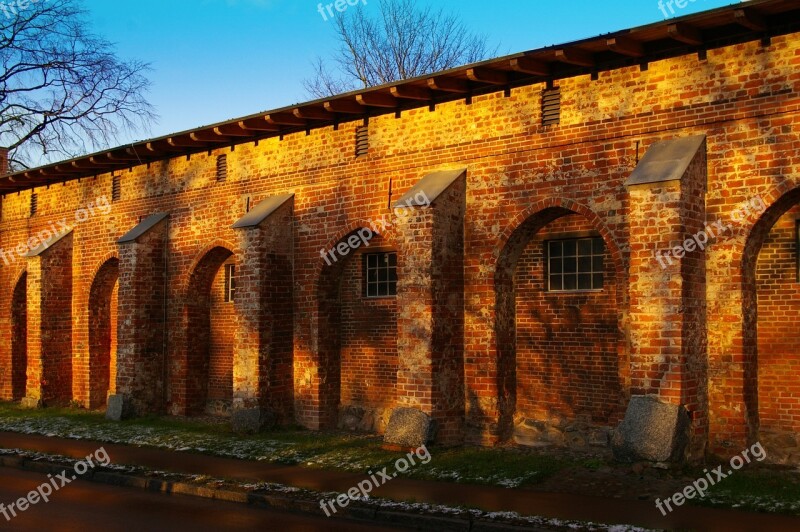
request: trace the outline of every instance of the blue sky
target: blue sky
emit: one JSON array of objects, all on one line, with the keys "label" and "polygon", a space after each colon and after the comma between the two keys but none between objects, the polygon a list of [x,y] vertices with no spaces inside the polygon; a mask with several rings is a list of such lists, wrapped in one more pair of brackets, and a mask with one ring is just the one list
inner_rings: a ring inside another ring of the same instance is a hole
[{"label": "blue sky", "polygon": [[[118,55],[153,63],[151,100],[161,118],[149,132],[124,141],[158,136],[308,100],[302,81],[311,75],[311,61],[318,55],[324,58],[336,47],[333,24],[325,21],[317,10],[319,2],[314,0],[83,0],[80,4],[86,9],[93,31],[116,43]],[[422,4],[440,6],[459,15],[468,27],[487,36],[491,47],[497,46],[499,55],[527,50],[664,20],[657,0],[564,0],[555,2],[538,0],[418,0]],[[677,16],[728,5],[733,0],[685,0],[689,4],[683,9],[673,8]],[[360,4],[347,9],[378,10],[378,0],[366,0],[366,5]]]}]

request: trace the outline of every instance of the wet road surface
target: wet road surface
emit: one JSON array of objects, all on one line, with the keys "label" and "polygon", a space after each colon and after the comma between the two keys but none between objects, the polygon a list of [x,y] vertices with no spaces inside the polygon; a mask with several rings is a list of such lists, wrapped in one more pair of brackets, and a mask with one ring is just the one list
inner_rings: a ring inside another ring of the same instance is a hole
[{"label": "wet road surface", "polygon": [[[314,517],[250,507],[240,504],[176,495],[168,495],[89,482],[74,481],[55,492],[47,503],[41,501],[13,517],[8,521],[0,512],[0,530],[25,531],[85,532],[90,531],[193,531],[278,531],[282,532],[349,531],[395,531],[403,529],[371,526],[363,523]],[[46,475],[0,467],[0,503],[7,506],[48,480]]]},{"label": "wet road surface", "polygon": [[[630,524],[654,529],[737,532],[756,531],[800,531],[800,517],[772,514],[766,514],[691,506],[686,505],[666,516],[662,516],[651,501],[628,500],[559,493],[538,492],[533,490],[446,483],[397,478],[375,490],[372,494],[404,501],[411,494],[417,501],[454,506],[478,507],[490,511],[512,511],[525,515],[613,524]],[[35,435],[0,432],[0,447],[25,449],[81,459],[103,445],[110,456],[112,463],[139,465],[155,469],[179,473],[202,474],[217,477],[278,483],[317,491],[344,492],[364,479],[363,475],[338,471],[323,471],[306,468],[123,445],[107,444],[85,440],[73,440]]]}]

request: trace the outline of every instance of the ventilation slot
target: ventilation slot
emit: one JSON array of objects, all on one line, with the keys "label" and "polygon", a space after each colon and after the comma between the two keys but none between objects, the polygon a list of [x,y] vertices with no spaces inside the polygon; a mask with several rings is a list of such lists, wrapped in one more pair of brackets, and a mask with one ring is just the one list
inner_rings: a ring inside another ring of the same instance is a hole
[{"label": "ventilation slot", "polygon": [[30,203],[30,215],[33,216],[37,213],[38,207],[38,194],[34,193],[32,193]]},{"label": "ventilation slot", "polygon": [[369,130],[367,125],[357,127],[356,132],[356,139],[355,156],[360,157],[368,154],[369,148]]},{"label": "ventilation slot", "polygon": [[216,181],[225,181],[227,177],[228,172],[227,159],[227,155],[221,155],[217,157],[216,172]]},{"label": "ventilation slot", "polygon": [[542,126],[547,126],[561,123],[560,122],[561,102],[561,92],[559,88],[542,91]]},{"label": "ventilation slot", "polygon": [[112,201],[116,202],[120,200],[121,196],[121,176],[112,176]]}]

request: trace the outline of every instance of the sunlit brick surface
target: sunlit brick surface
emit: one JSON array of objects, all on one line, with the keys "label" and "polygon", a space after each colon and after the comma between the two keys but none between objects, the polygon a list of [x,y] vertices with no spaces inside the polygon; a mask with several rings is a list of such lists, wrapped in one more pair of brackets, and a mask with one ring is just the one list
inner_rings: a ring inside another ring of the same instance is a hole
[{"label": "sunlit brick surface", "polygon": [[[130,395],[139,410],[182,414],[205,410],[210,398],[231,398],[233,407],[258,405],[278,413],[280,421],[315,428],[337,425],[340,407],[350,403],[366,407],[416,406],[439,421],[441,441],[490,444],[509,437],[516,415],[537,416],[556,410],[612,428],[633,393],[687,405],[693,416],[693,452],[735,453],[764,431],[797,431],[796,345],[784,334],[798,322],[791,241],[794,206],[800,202],[800,36],[774,37],[768,47],[756,42],[709,50],[705,61],[694,54],[638,66],[557,81],[563,95],[561,125],[540,126],[541,83],[449,103],[370,118],[370,153],[354,158],[355,121],[327,127],[121,170],[122,199],[74,228],[70,252],[54,247],[44,259],[12,259],[0,272],[0,394],[7,399],[20,397],[21,298],[27,298],[27,396],[92,405],[105,384],[95,385],[90,367],[90,291],[103,263],[119,258],[118,316],[115,391]],[[578,214],[581,228],[605,239],[608,287],[598,294],[553,296],[536,285],[543,274],[533,251],[538,237],[566,230],[557,219]],[[30,190],[3,198],[0,246],[7,251],[101,195],[111,196],[111,174],[36,189],[40,211],[29,219]],[[321,254],[382,215],[392,221],[382,243],[398,252],[400,278],[395,303],[359,301],[358,257],[339,268],[326,266]],[[623,183],[655,140],[706,134],[705,152],[682,182],[627,189]],[[663,270],[654,257],[655,250],[676,246],[708,224],[728,222],[739,204],[761,196],[768,210],[736,222],[731,233]],[[466,177],[451,186],[432,206],[401,220],[388,209],[390,179],[395,200],[428,173],[466,167]],[[232,256],[241,274],[234,324],[208,297],[220,290],[217,271]],[[293,192],[292,202],[254,229],[232,230],[247,204]],[[170,212],[169,220],[134,242],[117,247],[116,240],[148,214]],[[228,178],[216,181],[216,156],[228,154]],[[226,249],[229,256],[215,256],[206,274],[197,272],[213,249]],[[27,295],[14,290],[25,270]]]}]

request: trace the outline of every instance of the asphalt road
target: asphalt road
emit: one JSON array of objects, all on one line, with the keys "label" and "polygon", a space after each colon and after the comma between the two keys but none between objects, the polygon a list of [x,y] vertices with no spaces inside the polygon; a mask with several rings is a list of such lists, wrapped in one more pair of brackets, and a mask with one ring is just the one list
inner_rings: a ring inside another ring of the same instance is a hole
[{"label": "asphalt road", "polygon": [[[241,504],[176,495],[169,495],[75,480],[53,494],[48,503],[40,502],[8,521],[0,512],[0,530],[23,531],[69,531],[84,532],[92,530],[117,531],[235,531],[276,530],[283,532],[332,531],[364,531],[401,530],[383,527],[375,527],[355,522],[307,516],[249,507]],[[0,503],[7,506],[48,480],[46,475],[5,468],[0,468]]]}]

